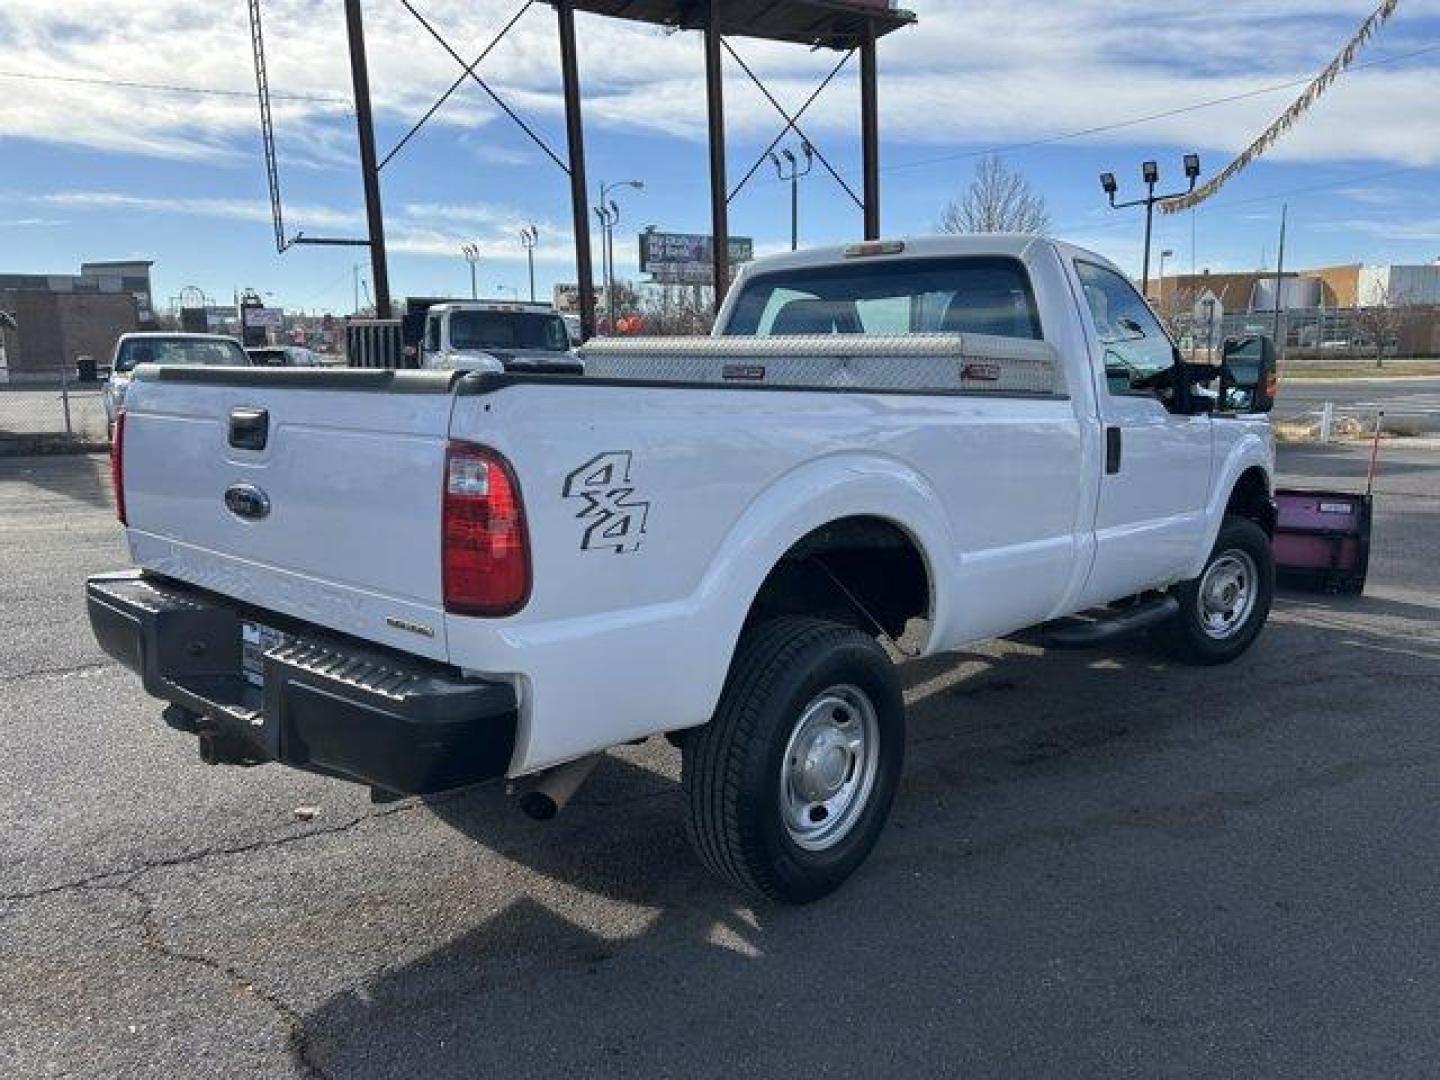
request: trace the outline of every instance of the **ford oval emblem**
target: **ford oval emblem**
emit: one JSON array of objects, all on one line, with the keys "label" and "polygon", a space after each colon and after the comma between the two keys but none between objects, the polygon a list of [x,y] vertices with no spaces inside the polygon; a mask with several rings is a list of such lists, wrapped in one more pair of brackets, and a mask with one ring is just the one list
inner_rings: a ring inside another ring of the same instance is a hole
[{"label": "ford oval emblem", "polygon": [[224,497],[225,504],[230,511],[240,517],[257,521],[267,516],[271,507],[270,500],[263,490],[251,483],[236,483],[225,490]]}]

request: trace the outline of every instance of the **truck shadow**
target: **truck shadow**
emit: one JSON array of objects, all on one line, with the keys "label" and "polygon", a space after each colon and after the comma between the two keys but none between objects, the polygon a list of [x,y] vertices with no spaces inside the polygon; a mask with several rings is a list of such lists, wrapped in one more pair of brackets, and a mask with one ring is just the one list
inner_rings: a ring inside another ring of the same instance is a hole
[{"label": "truck shadow", "polygon": [[22,483],[97,509],[114,509],[108,454],[93,453],[59,453],[39,455],[9,456],[0,453],[0,482]]},{"label": "truck shadow", "polygon": [[[1007,926],[1031,903],[1079,911],[1108,902],[1114,891],[1165,888],[1143,857],[1121,864],[1133,878],[1118,883],[1101,872],[1036,873],[1027,860],[1092,839],[1119,848],[1141,829],[1184,839],[1223,831],[1236,806],[1253,807],[1329,776],[1320,760],[1316,781],[1303,778],[1289,754],[1262,758],[1251,787],[1242,790],[1218,767],[1198,794],[1158,793],[1182,746],[1191,760],[1271,746],[1284,729],[1321,709],[1394,710],[1386,690],[1392,678],[1440,680],[1440,610],[1419,604],[1298,596],[1280,601],[1275,622],[1250,654],[1228,669],[1175,668],[1144,640],[1098,652],[1052,653],[1011,642],[904,666],[910,720],[906,776],[889,828],[867,866],[839,893],[805,910],[753,905],[708,877],[693,859],[682,831],[677,754],[658,740],[611,755],[558,821],[544,827],[525,821],[494,787],[431,801],[434,814],[511,865],[503,900],[476,925],[457,927],[443,945],[320,1004],[300,1019],[300,1056],[329,1075],[723,1075],[791,1067],[813,1074],[927,1072],[922,1041],[907,1051],[905,1031],[975,1022],[983,1007],[957,998],[957,972],[1005,980],[1011,957],[969,927]],[[1402,651],[1348,660],[1367,645],[1395,645],[1394,639],[1344,614],[1427,620],[1432,629]],[[899,1019],[886,1038],[800,1035],[829,1029],[838,1016]]]}]

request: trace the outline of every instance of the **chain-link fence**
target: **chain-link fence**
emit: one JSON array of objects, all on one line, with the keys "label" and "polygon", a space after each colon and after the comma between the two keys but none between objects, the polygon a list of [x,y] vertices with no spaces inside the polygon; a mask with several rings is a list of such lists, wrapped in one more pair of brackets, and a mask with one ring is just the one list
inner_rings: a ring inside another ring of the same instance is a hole
[{"label": "chain-link fence", "polygon": [[104,448],[108,443],[108,422],[102,398],[102,384],[95,381],[80,383],[73,368],[47,372],[26,372],[23,382],[17,378],[0,384],[0,454],[66,451],[84,452]]}]

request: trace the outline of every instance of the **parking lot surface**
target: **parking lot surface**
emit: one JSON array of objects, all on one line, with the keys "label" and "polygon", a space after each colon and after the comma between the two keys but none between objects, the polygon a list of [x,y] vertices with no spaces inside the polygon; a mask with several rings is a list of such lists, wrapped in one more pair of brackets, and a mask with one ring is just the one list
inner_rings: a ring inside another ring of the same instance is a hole
[{"label": "parking lot surface", "polygon": [[[372,807],[364,789],[272,767],[244,770],[203,766],[191,740],[161,725],[158,705],[92,644],[80,594],[85,575],[126,563],[101,456],[0,460],[0,1076],[917,1076],[1433,1076],[1440,1047],[1440,589],[1440,449],[1392,442],[1384,452],[1370,589],[1362,599],[1286,593],[1255,649],[1229,669],[1176,669],[1142,641],[1097,652],[1054,654],[1004,641],[904,668],[911,713],[907,773],[890,827],[869,862],[839,894],[803,910],[752,905],[704,875],[683,839],[677,753],[660,739],[613,754],[555,823],[527,822],[496,788]],[[1292,484],[1359,486],[1363,448],[1282,448],[1281,470]]]}]

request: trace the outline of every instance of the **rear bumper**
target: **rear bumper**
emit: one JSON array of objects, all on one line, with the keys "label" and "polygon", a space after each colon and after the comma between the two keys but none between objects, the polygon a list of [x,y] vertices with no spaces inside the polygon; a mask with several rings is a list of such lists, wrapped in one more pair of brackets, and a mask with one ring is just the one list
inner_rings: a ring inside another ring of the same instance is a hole
[{"label": "rear bumper", "polygon": [[[214,756],[240,763],[274,762],[359,782],[399,795],[428,793],[499,777],[507,771],[514,749],[517,711],[514,689],[507,684],[462,678],[449,667],[374,647],[270,612],[253,609],[212,593],[134,570],[91,577],[86,586],[89,619],[98,642],[107,653],[139,675],[147,692],[179,708],[166,709],[166,722],[198,734]],[[256,657],[263,674],[263,687],[252,684],[242,665],[241,626],[250,620],[285,635]]]}]

